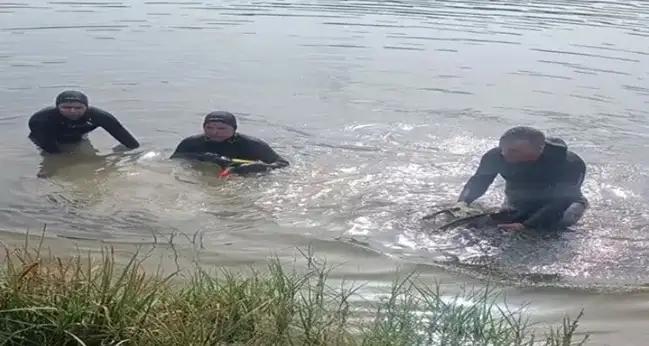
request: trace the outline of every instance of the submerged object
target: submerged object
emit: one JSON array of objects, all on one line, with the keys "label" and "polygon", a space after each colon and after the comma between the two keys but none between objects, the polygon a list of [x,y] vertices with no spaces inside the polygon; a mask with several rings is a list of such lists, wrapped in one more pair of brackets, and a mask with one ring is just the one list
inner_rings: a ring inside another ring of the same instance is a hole
[{"label": "submerged object", "polygon": [[478,207],[458,206],[454,205],[452,206],[442,207],[438,210],[423,217],[422,220],[428,222],[432,222],[437,230],[441,231],[463,226],[470,227],[475,227],[494,226],[498,224],[510,222],[514,215],[514,211],[506,210],[489,210]]}]

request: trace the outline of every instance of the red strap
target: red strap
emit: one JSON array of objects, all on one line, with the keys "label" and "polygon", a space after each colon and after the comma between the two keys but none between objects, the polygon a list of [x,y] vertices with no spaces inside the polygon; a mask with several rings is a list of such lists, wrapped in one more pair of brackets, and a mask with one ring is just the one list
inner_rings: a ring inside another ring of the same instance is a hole
[{"label": "red strap", "polygon": [[231,170],[228,168],[227,168],[223,170],[218,174],[218,177],[222,178],[226,178],[231,175]]}]

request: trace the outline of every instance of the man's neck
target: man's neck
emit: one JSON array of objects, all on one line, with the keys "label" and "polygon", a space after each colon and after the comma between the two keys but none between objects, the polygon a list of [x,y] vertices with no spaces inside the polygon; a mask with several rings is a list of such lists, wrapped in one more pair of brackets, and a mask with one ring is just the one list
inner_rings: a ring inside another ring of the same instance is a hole
[{"label": "man's neck", "polygon": [[79,122],[86,121],[90,118],[88,118],[88,114],[87,112],[83,115],[80,117],[76,119],[73,119],[66,117],[59,112],[58,114],[60,118],[64,120],[64,121],[73,122]]},{"label": "man's neck", "polygon": [[204,135],[204,139],[208,142],[219,143],[226,143],[231,142],[235,140],[237,136],[237,134],[234,135],[224,140],[216,140]]}]

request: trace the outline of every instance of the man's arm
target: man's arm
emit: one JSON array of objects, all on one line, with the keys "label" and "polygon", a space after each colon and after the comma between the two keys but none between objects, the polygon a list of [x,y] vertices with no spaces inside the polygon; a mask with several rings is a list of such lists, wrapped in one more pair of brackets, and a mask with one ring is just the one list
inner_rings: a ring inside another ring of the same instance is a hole
[{"label": "man's arm", "polygon": [[483,195],[487,190],[494,180],[498,173],[499,164],[500,158],[499,149],[495,148],[484,154],[475,173],[468,181],[465,185],[457,202],[466,202],[468,205]]},{"label": "man's arm", "polygon": [[551,201],[532,214],[528,219],[523,222],[525,226],[530,228],[553,227],[559,223],[563,216],[564,211],[573,203],[578,201],[582,198],[581,189],[586,171],[586,166],[582,159],[575,154],[569,153],[569,159],[565,165],[562,173],[558,178],[557,182],[553,185],[550,191],[550,195]]},{"label": "man's arm", "polygon": [[172,159],[181,158],[185,158],[187,154],[191,153],[191,148],[190,144],[189,139],[185,139],[181,141],[181,142],[177,147],[174,152],[171,156],[170,158]]},{"label": "man's arm", "polygon": [[260,162],[255,162],[234,167],[233,167],[231,171],[238,174],[263,173],[275,169],[283,168],[289,166],[289,162],[278,154],[265,142],[256,138],[246,138],[247,144],[246,157]]},{"label": "man's arm", "polygon": [[289,166],[289,162],[281,156],[275,151],[265,142],[260,141],[257,144],[254,151],[255,151],[254,156],[258,157],[260,161],[264,162],[269,169],[276,169],[283,168]]},{"label": "man's arm", "polygon": [[250,156],[266,164],[271,168],[281,168],[289,166],[289,162],[282,157],[271,148],[269,144],[261,140],[254,138],[252,144],[250,148]]},{"label": "man's arm", "polygon": [[276,169],[283,168],[289,166],[289,162],[273,150],[269,145],[265,143],[261,143],[257,151],[261,161],[265,163],[271,169]]},{"label": "man's arm", "polygon": [[130,149],[138,148],[140,144],[138,142],[131,134],[128,130],[126,130],[120,122],[111,114],[105,111],[95,108],[87,110],[93,112],[91,116],[95,121],[96,119],[98,125],[105,129],[108,133],[118,141],[125,146]]},{"label": "man's arm", "polygon": [[30,130],[29,138],[39,147],[47,153],[60,153],[61,151],[56,140],[55,125],[50,123],[44,113],[46,111],[41,111],[33,114],[28,123]]}]

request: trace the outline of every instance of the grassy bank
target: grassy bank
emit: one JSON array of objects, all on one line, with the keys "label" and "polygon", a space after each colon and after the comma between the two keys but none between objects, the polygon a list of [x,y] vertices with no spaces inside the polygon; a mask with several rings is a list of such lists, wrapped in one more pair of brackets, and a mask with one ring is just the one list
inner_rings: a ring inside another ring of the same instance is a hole
[{"label": "grassy bank", "polygon": [[330,268],[307,254],[306,263],[299,271],[274,259],[268,262],[267,270],[236,273],[220,270],[210,273],[200,268],[165,276],[159,272],[147,273],[142,269],[146,256],[135,255],[127,264],[117,265],[111,250],[96,258],[79,256],[62,258],[41,254],[39,250],[13,249],[7,251],[0,279],[0,345],[408,345],[574,345],[582,343],[573,336],[578,323],[567,318],[535,336],[523,312],[510,310],[496,304],[501,298],[490,290],[467,291],[464,295],[453,297],[443,296],[438,287],[422,284],[412,275],[398,280],[382,299],[367,302],[358,295],[358,287],[343,284],[332,287],[328,278]]}]

